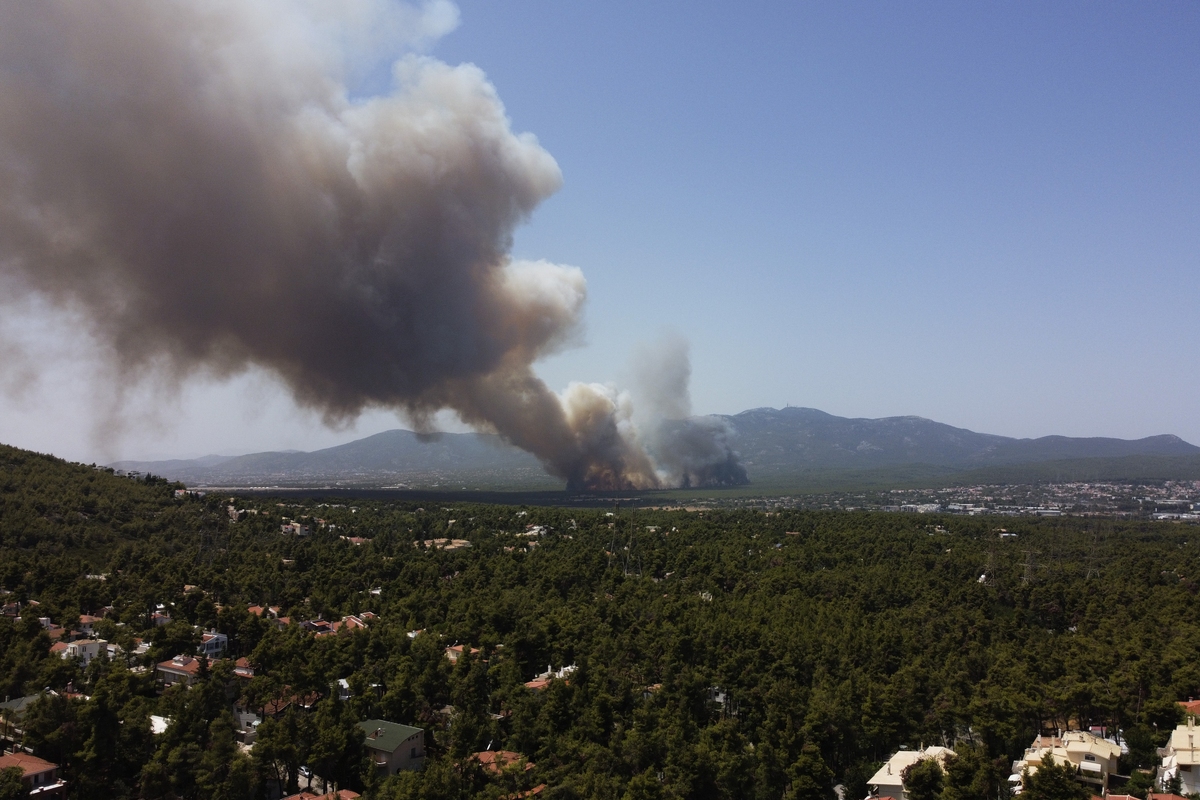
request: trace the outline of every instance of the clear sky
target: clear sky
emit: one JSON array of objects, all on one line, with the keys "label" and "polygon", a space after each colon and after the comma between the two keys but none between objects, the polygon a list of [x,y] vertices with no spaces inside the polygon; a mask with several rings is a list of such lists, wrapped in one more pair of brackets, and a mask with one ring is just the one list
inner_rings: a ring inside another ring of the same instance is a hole
[{"label": "clear sky", "polygon": [[[431,55],[450,63],[472,62],[488,73],[517,129],[533,133],[559,162],[565,184],[517,234],[513,255],[582,267],[590,285],[585,342],[539,366],[554,389],[572,380],[620,381],[636,344],[673,331],[691,341],[694,411],[730,414],[758,406],[805,405],[845,416],[919,415],[975,430],[1021,437],[1051,434],[1135,437],[1170,432],[1200,444],[1200,7],[1194,3],[582,3],[462,0],[460,27],[432,47]],[[329,432],[259,376],[216,386],[195,382],[167,402],[143,386],[124,400],[133,419],[124,438],[96,437],[88,386],[96,373],[70,319],[30,306],[0,323],[19,329],[28,347],[59,354],[33,371],[5,370],[10,392],[0,395],[0,441],[86,460],[324,446],[400,424],[389,414],[371,413],[353,429]]]}]

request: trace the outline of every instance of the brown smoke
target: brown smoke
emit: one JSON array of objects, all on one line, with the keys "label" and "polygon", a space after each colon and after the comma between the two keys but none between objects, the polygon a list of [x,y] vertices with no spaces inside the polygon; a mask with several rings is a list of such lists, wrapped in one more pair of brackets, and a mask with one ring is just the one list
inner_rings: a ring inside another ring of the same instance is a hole
[{"label": "brown smoke", "polygon": [[[417,8],[367,0],[333,3],[275,0],[47,0],[0,5],[0,273],[61,307],[82,310],[124,377],[152,374],[177,382],[200,370],[226,377],[256,366],[282,379],[298,402],[337,423],[374,406],[399,410],[420,424],[443,407],[537,455],[550,471],[578,488],[647,488],[684,480],[675,466],[664,469],[640,435],[625,395],[592,384],[574,384],[560,397],[532,372],[533,362],[567,343],[577,327],[587,288],[579,269],[544,263],[510,259],[511,233],[562,182],[557,163],[529,134],[514,134],[494,89],[474,65],[453,67],[412,53],[455,25],[457,11],[443,0]],[[372,58],[393,61],[390,93],[354,99],[347,85],[372,68]],[[709,457],[733,458],[721,435],[708,436]]]}]

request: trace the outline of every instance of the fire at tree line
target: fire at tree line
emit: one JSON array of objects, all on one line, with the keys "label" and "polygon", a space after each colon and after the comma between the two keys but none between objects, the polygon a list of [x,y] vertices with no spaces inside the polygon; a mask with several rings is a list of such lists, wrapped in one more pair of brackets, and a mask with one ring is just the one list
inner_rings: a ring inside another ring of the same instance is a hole
[{"label": "fire at tree line", "polygon": [[328,502],[202,495],[153,477],[136,479],[11,448],[0,448],[0,680],[3,696],[0,797],[265,798],[322,796],[388,798],[762,798],[940,800],[1042,799],[1200,793],[1200,733],[1191,720],[1200,692],[1200,542],[1192,525],[1136,519],[1095,520],[1072,518],[1013,518],[1001,538],[987,518],[784,509],[618,510],[370,500]]}]

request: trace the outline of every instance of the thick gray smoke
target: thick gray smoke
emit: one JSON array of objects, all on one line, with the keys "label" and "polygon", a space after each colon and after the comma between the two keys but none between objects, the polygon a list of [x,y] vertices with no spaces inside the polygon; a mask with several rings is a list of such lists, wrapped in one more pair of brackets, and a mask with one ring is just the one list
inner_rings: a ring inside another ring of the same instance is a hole
[{"label": "thick gray smoke", "polygon": [[677,336],[668,336],[653,345],[644,347],[635,355],[632,391],[635,427],[640,440],[656,465],[660,482],[665,485],[689,487],[745,484],[748,477],[731,445],[732,430],[723,420],[713,417],[692,417],[689,386],[691,373],[687,341]]},{"label": "thick gray smoke", "polygon": [[[340,422],[374,406],[398,410],[420,425],[443,407],[537,455],[549,470],[577,488],[644,488],[695,480],[719,461],[737,465],[719,429],[684,421],[678,435],[640,431],[627,396],[600,385],[573,384],[559,396],[531,371],[535,360],[567,344],[578,325],[587,285],[577,268],[510,259],[511,233],[562,182],[558,165],[530,134],[514,134],[494,89],[474,65],[453,67],[415,53],[457,24],[457,10],[445,0],[414,7],[370,0],[87,0],[0,4],[0,276],[64,308],[83,312],[125,378],[151,374],[177,382],[199,371],[226,377],[256,366],[282,379],[298,402]],[[381,63],[393,64],[389,92],[356,98],[349,89]]]}]

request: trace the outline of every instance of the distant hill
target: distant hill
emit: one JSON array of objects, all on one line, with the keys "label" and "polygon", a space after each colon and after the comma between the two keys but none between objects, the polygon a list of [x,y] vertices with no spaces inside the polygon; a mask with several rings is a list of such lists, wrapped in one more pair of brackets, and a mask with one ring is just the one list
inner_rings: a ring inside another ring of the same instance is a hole
[{"label": "distant hill", "polygon": [[[734,431],[734,441],[753,484],[777,486],[807,482],[807,476],[827,472],[880,480],[903,475],[942,483],[961,473],[1028,475],[1039,481],[1056,474],[1055,469],[1021,470],[1020,465],[1072,462],[1068,474],[1096,472],[1090,460],[1105,459],[1103,473],[1114,468],[1113,459],[1144,458],[1130,463],[1150,466],[1145,457],[1153,457],[1155,475],[1200,454],[1200,449],[1171,434],[1137,439],[1049,437],[1022,439],[979,433],[912,416],[871,419],[842,418],[814,409],[788,407],[783,409],[760,408],[722,417]],[[267,452],[234,457],[208,456],[200,459],[145,462],[117,462],[113,467],[129,471],[149,472],[193,485],[244,487],[254,486],[309,487],[317,486],[503,489],[561,489],[561,483],[547,475],[535,458],[492,435],[443,433],[427,438],[405,430],[393,430],[335,447],[311,452]]]},{"label": "distant hill", "polygon": [[1200,455],[1200,449],[1171,434],[1132,440],[1051,436],[1034,439],[1020,439],[979,433],[914,416],[874,419],[837,417],[815,409],[790,407],[782,409],[762,408],[722,417],[736,429],[735,441],[751,479],[798,471],[860,469],[916,464],[962,469],[1063,460],[1136,456],[1181,456]]},{"label": "distant hill", "polygon": [[468,488],[561,488],[560,482],[550,479],[534,456],[509,445],[495,435],[442,433],[426,437],[407,430],[391,430],[334,447],[311,452],[263,452],[234,457],[208,456],[199,459],[145,462],[123,461],[109,466],[126,471],[148,472],[192,485],[227,486],[372,486]]}]

